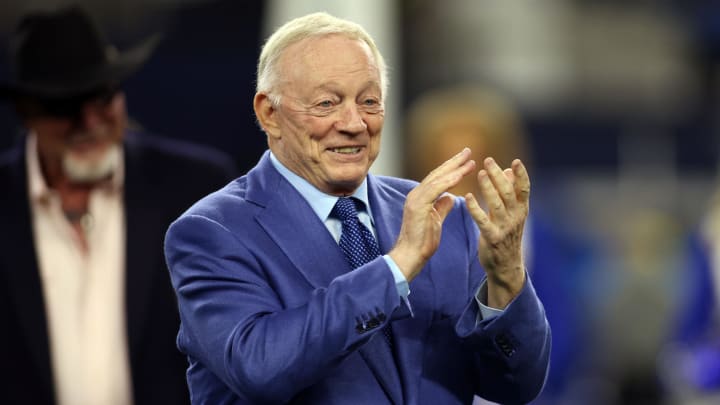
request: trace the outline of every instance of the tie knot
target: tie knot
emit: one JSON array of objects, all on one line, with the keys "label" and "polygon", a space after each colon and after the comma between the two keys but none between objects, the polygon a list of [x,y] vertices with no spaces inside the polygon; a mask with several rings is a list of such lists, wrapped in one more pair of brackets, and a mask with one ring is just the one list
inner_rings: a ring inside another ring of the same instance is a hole
[{"label": "tie knot", "polygon": [[330,215],[343,221],[357,217],[357,211],[362,210],[364,206],[363,202],[355,198],[349,197],[340,197],[337,201]]}]

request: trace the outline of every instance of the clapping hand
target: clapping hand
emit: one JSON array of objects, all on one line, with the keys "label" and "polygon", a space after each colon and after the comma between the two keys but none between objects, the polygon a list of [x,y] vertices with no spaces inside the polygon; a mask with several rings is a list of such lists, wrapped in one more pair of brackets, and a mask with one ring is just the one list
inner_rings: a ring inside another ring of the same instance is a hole
[{"label": "clapping hand", "polygon": [[478,173],[480,196],[485,203],[487,212],[481,207],[474,195],[469,193],[465,196],[467,207],[481,231],[479,243],[479,258],[486,271],[488,278],[488,305],[495,308],[504,308],[522,289],[525,279],[525,272],[522,254],[522,239],[524,226],[529,210],[530,183],[526,168],[519,159],[514,160],[511,167],[503,171],[492,158],[485,158],[484,167]]}]

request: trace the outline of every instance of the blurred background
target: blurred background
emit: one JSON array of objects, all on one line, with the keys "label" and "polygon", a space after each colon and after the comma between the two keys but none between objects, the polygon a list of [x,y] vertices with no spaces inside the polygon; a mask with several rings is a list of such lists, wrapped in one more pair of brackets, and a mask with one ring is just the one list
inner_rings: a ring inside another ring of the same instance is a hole
[{"label": "blurred background", "polygon": [[[101,24],[108,37],[122,49],[158,32],[164,39],[149,62],[125,84],[130,117],[149,132],[216,146],[232,154],[243,172],[253,166],[266,147],[264,135],[257,129],[252,111],[256,61],[263,39],[285,20],[319,9],[361,23],[374,36],[390,67],[390,85],[382,152],[373,172],[421,179],[425,164],[434,160],[429,151],[449,154],[474,141],[475,159],[504,154],[521,157],[531,166],[532,208],[526,248],[533,278],[544,301],[555,337],[552,372],[540,404],[720,404],[720,336],[717,318],[717,279],[715,244],[720,245],[720,216],[715,213],[720,140],[720,2],[709,0],[542,0],[364,0],[279,0],[257,1],[217,0],[80,0]],[[0,6],[0,44],[5,55],[9,35],[23,12],[72,3],[64,0],[4,0]],[[9,147],[23,134],[10,104],[0,104],[0,149]],[[0,59],[0,78],[7,78],[7,59]],[[464,119],[454,112],[469,110]]]}]

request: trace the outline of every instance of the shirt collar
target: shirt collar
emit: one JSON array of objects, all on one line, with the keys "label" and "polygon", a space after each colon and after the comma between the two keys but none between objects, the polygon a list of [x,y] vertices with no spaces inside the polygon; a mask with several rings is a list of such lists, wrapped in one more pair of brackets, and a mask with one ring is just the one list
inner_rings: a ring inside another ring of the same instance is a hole
[{"label": "shirt collar", "polygon": [[[47,184],[46,180],[42,174],[37,149],[37,135],[31,130],[27,136],[26,148],[25,152],[29,187],[31,200],[36,201],[47,202],[53,192]],[[124,179],[124,160],[123,156],[124,152],[121,147],[121,157],[119,160],[118,166],[109,179],[103,183],[103,188],[111,192],[116,192],[121,190]]]},{"label": "shirt collar", "polygon": [[[335,204],[339,197],[327,194],[319,190],[303,178],[291,171],[286,167],[270,152],[270,158],[273,165],[278,171],[303,197],[309,204],[318,217],[323,221],[327,220]],[[352,195],[363,202],[371,219],[373,218],[368,198],[367,177]]]}]

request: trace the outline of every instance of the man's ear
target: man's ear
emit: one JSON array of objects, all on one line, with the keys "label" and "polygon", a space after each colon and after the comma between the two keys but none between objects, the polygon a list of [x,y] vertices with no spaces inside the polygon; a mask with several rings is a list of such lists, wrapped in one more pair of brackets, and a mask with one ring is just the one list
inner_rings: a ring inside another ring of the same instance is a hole
[{"label": "man's ear", "polygon": [[270,98],[266,93],[255,93],[253,103],[255,114],[260,125],[267,135],[273,138],[279,139],[281,135],[277,116],[278,112],[277,108],[272,102]]}]

